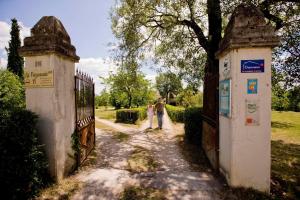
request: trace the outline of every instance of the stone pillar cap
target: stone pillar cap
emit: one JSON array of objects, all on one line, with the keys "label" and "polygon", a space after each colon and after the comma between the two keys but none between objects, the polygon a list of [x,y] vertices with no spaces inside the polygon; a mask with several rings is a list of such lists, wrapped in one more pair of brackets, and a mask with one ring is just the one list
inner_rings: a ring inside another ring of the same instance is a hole
[{"label": "stone pillar cap", "polygon": [[234,10],[232,14],[229,22],[225,30],[225,34],[219,45],[219,49],[215,56],[219,57],[224,52],[231,49],[253,47],[276,47],[279,43],[279,37],[275,35],[275,29],[270,23],[266,23],[264,15],[257,7],[251,4],[241,4]]},{"label": "stone pillar cap", "polygon": [[75,62],[78,62],[80,58],[76,54],[76,48],[72,44],[69,36],[63,25],[60,20],[53,16],[43,16],[31,30],[31,36],[24,39],[24,45],[19,50],[20,54],[25,57],[27,56],[42,55],[50,53],[55,53],[72,60]]}]

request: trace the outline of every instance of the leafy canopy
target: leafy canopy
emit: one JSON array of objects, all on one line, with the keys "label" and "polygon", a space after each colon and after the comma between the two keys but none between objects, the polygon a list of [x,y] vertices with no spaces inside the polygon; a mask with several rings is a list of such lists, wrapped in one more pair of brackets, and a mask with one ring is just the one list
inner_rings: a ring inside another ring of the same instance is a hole
[{"label": "leafy canopy", "polygon": [[[207,60],[210,67],[218,64],[210,61],[215,59],[214,54],[217,50],[224,28],[228,22],[228,18],[236,6],[242,3],[251,3],[259,7],[264,14],[268,22],[273,23],[277,30],[281,30],[283,38],[282,48],[279,50],[282,55],[291,47],[291,43],[284,35],[290,36],[295,34],[295,30],[288,31],[287,27],[298,26],[299,22],[299,5],[298,0],[215,0],[153,0],[119,0],[112,13],[112,26],[114,34],[120,39],[120,49],[126,50],[126,56],[133,55],[140,59],[149,58],[149,52],[152,52],[156,61],[160,65],[170,69],[176,68],[179,73],[188,83],[191,81],[199,83],[203,77],[205,64]],[[294,73],[295,67],[288,65],[282,65],[281,69],[289,75]],[[291,54],[292,59],[298,57]],[[218,74],[218,69],[214,71]],[[290,61],[284,63],[290,63]]]},{"label": "leafy canopy", "polygon": [[166,98],[167,103],[169,103],[168,100],[169,96],[171,93],[175,95],[177,95],[182,89],[182,85],[181,80],[176,74],[169,72],[165,72],[167,73],[160,73],[156,78],[156,87],[162,97]]},{"label": "leafy canopy", "polygon": [[146,80],[144,75],[141,72],[131,68],[119,67],[119,68],[116,74],[111,73],[108,78],[103,78],[104,82],[108,88],[110,92],[110,98],[111,104],[117,108],[125,107],[128,108],[135,106],[145,105],[148,101],[154,99],[153,94],[150,82]]}]

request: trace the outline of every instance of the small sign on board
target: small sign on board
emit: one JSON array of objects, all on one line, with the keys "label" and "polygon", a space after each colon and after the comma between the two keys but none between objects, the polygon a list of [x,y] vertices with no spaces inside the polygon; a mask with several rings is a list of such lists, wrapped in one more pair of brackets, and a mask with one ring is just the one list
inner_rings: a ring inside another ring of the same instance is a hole
[{"label": "small sign on board", "polygon": [[263,59],[259,59],[257,60],[241,60],[241,73],[263,73],[264,71],[264,61]]},{"label": "small sign on board", "polygon": [[247,94],[257,94],[258,84],[258,80],[256,79],[247,79]]},{"label": "small sign on board", "polygon": [[230,79],[228,79],[220,81],[219,86],[219,104],[219,113],[224,116],[229,117],[230,115],[230,99],[231,87],[231,83]]},{"label": "small sign on board", "polygon": [[245,123],[246,126],[258,126],[259,124],[259,101],[257,100],[246,100],[246,104]]},{"label": "small sign on board", "polygon": [[53,84],[54,74],[53,69],[48,69],[42,68],[44,69],[38,68],[25,68],[24,76],[25,80],[25,87],[28,88],[47,88],[52,87],[55,85]]}]

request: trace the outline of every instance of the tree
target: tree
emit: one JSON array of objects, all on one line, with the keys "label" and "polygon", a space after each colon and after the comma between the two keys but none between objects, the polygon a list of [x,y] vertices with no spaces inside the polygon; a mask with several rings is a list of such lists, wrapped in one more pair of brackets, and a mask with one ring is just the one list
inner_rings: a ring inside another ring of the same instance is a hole
[{"label": "tree", "polygon": [[281,39],[282,37],[282,42],[280,46],[276,49],[274,55],[275,61],[272,67],[273,67],[280,76],[282,76],[282,80],[280,82],[284,84],[284,88],[294,87],[295,85],[299,85],[300,83],[300,32],[299,25],[292,24],[289,26],[284,28],[284,32],[282,34]]},{"label": "tree", "polygon": [[287,97],[289,100],[289,110],[297,112],[300,112],[300,86],[297,86],[287,92]]},{"label": "tree", "polygon": [[95,105],[98,106],[103,106],[107,107],[109,104],[110,99],[110,95],[109,92],[106,91],[106,89],[103,89],[100,94],[100,95],[95,96]]},{"label": "tree", "polygon": [[136,68],[124,67],[119,67],[119,68],[116,74],[111,73],[108,78],[104,79],[104,83],[106,84],[109,89],[111,98],[111,103],[116,109],[123,107],[130,108],[134,105],[137,106],[146,104],[151,97],[148,95],[152,93],[151,92],[150,83],[141,72],[137,71]]},{"label": "tree", "polygon": [[178,94],[182,88],[182,85],[181,80],[176,74],[169,72],[165,72],[167,73],[160,73],[156,78],[156,87],[160,94],[160,95],[166,99],[166,103],[169,103],[169,98],[170,94]]},{"label": "tree", "polygon": [[194,107],[198,106],[202,107],[203,105],[203,93],[201,92],[195,92],[190,88],[186,87],[188,88],[183,89],[177,96],[176,99],[176,103],[179,105],[186,107]]},{"label": "tree", "polygon": [[[172,1],[168,0],[119,0],[112,16],[112,25],[114,33],[121,41],[120,48],[127,52],[127,56],[135,54],[139,58],[143,58],[148,51],[153,51],[158,61],[164,66],[171,67],[175,67],[183,70],[192,68],[197,69],[200,65],[204,72],[204,105],[203,110],[204,114],[217,121],[218,115],[218,83],[219,63],[215,56],[220,42],[222,38],[222,32],[227,22],[226,18],[239,3],[252,3],[260,8],[269,22],[274,24],[277,30],[289,24],[299,24],[299,20],[295,20],[295,11],[299,11],[299,7],[298,0],[246,0],[242,1],[238,0],[208,0],[205,2],[198,0],[176,0]],[[197,73],[198,70],[193,70],[192,73]],[[205,65],[202,57],[205,57]],[[296,12],[298,16],[300,12]]]},{"label": "tree", "polygon": [[9,48],[7,49],[8,57],[7,69],[15,74],[22,80],[23,80],[23,68],[24,62],[23,57],[20,56],[18,52],[18,50],[21,46],[20,33],[20,27],[18,24],[17,20],[15,18],[11,20],[12,24],[11,25],[11,29],[10,36],[11,34],[11,39],[9,42]]}]

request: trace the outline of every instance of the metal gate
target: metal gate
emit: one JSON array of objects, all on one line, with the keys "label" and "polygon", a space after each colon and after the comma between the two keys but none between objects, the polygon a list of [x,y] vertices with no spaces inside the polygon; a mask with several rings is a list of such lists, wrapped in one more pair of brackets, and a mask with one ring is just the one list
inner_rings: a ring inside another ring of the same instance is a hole
[{"label": "metal gate", "polygon": [[77,70],[75,77],[75,101],[76,123],[76,133],[78,134],[80,146],[80,152],[78,156],[78,165],[82,164],[95,146],[95,124],[94,101],[94,83],[92,78],[86,74],[82,73]]}]

